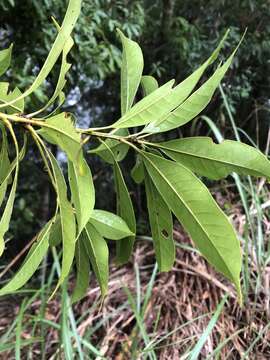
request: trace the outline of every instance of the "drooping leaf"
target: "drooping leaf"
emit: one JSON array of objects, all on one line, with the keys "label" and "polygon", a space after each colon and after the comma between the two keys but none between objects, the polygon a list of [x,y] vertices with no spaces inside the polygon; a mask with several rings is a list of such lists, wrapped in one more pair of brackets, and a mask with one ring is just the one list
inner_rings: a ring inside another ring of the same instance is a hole
[{"label": "drooping leaf", "polygon": [[[75,25],[80,13],[81,7],[81,0],[70,0],[68,6],[61,28],[56,38],[48,56],[38,75],[30,87],[21,95],[16,99],[9,102],[9,106],[13,104],[17,101],[26,97],[39,88],[39,87],[47,77],[56,62],[62,51]],[[0,104],[0,108],[4,108],[3,104]]]},{"label": "drooping leaf", "polygon": [[47,119],[44,123],[44,125],[41,130],[38,130],[38,133],[46,140],[51,143],[59,146],[66,153],[68,157],[71,161],[76,163],[81,158],[80,155],[81,150],[80,135],[76,131],[75,127],[72,121],[71,116],[67,113],[61,113]]},{"label": "drooping leaf", "polygon": [[156,90],[146,97],[141,100],[137,103],[125,114],[116,122],[111,127],[118,128],[125,128],[138,126],[146,124],[158,118],[164,114],[168,113],[167,106],[167,100],[168,95],[172,92],[172,87],[174,83],[174,80],[171,80]]},{"label": "drooping leaf", "polygon": [[158,265],[160,271],[168,271],[172,268],[175,258],[175,247],[173,237],[173,224],[171,212],[166,203],[161,196],[155,187],[149,175],[146,173],[145,180],[145,184],[147,199],[147,205],[151,229],[155,252]]},{"label": "drooping leaf", "polygon": [[211,179],[219,179],[227,176],[233,172],[244,175],[265,176],[270,180],[270,164],[265,155],[255,148],[240,142],[226,140],[219,144],[215,144],[211,138],[203,137],[189,137],[191,138],[186,138],[169,141],[158,144],[159,148],[167,155],[174,160],[182,164],[199,175],[207,177]]},{"label": "drooping leaf", "polygon": [[89,220],[92,213],[94,207],[95,197],[95,191],[91,171],[86,161],[83,157],[82,153],[80,153],[81,159],[76,163],[68,161],[68,166],[69,182],[71,191],[72,199],[76,212],[76,216],[78,225],[78,235],[79,235]]},{"label": "drooping leaf", "polygon": [[2,136],[2,140],[0,156],[0,208],[4,199],[9,179],[8,176],[10,166],[10,162],[8,152],[8,145],[6,131],[4,126],[0,123],[0,129]]},{"label": "drooping leaf", "polygon": [[231,55],[223,65],[217,68],[213,75],[197,90],[190,96],[180,105],[173,111],[164,117],[160,117],[158,120],[154,121],[147,126],[144,130],[145,133],[155,133],[168,131],[176,128],[185,124],[196,117],[209,103],[216,89],[220,83],[230,66],[233,60],[235,54],[241,42],[238,45]]},{"label": "drooping leaf", "polygon": [[0,296],[2,296],[13,292],[22,287],[31,277],[38,268],[40,264],[48,249],[49,245],[48,241],[51,224],[51,222],[48,222],[41,231],[36,241],[32,246],[26,258],[21,267],[15,275],[0,291]]},{"label": "drooping leaf", "polygon": [[90,221],[95,227],[100,234],[104,237],[108,239],[114,240],[118,240],[130,236],[135,236],[129,228],[124,220],[119,216],[107,211],[101,210],[93,210]]},{"label": "drooping leaf", "polygon": [[59,215],[59,214],[55,216],[55,217],[52,221],[52,223],[49,238],[49,244],[52,248],[53,247],[57,246],[62,243],[62,234],[61,219]]},{"label": "drooping leaf", "polygon": [[4,74],[6,72],[10,65],[12,53],[13,44],[11,44],[8,48],[0,51],[0,76]]},{"label": "drooping leaf", "polygon": [[[119,216],[125,221],[132,233],[136,234],[136,221],[133,207],[131,199],[121,171],[120,167],[116,161],[114,167],[114,176],[116,192],[117,200],[117,210]],[[117,241],[116,248],[116,262],[120,264],[126,263],[129,259],[131,255],[133,249],[133,245],[135,240],[135,236],[133,235]]]},{"label": "drooping leaf", "polygon": [[[19,161],[23,156],[25,152],[26,144],[26,136],[24,136],[24,143],[22,149],[19,154],[19,150],[17,140],[13,139],[15,144],[16,156],[15,161],[10,165],[9,172],[6,176],[2,184],[0,188],[5,187],[3,183],[9,179],[14,168],[15,168],[15,173],[12,185],[9,196],[6,203],[5,207],[0,220],[0,257],[4,250],[5,243],[4,242],[4,236],[8,230],[14,204],[17,185],[19,169]],[[13,132],[11,124],[9,126],[10,130]],[[0,189],[0,194],[2,191]]]},{"label": "drooping leaf", "polygon": [[118,32],[120,36],[123,48],[122,58],[121,75],[121,112],[123,116],[131,107],[133,103],[137,90],[139,86],[142,74],[143,68],[143,57],[141,49],[139,45],[135,42],[129,39],[118,29]]},{"label": "drooping leaf", "polygon": [[143,95],[146,96],[158,89],[158,83],[156,79],[152,76],[146,75],[141,77],[141,84],[143,91]]},{"label": "drooping leaf", "polygon": [[[129,149],[128,145],[122,142],[122,143],[117,140],[111,139],[106,139],[105,144],[101,144],[97,147],[88,151],[90,153],[96,154],[101,157],[104,161],[110,164],[113,164],[115,160],[116,161],[118,162],[122,161],[125,157]],[[129,133],[127,129],[115,129],[109,133],[111,134],[109,135],[115,135],[123,137],[129,135]],[[113,157],[108,149],[109,148],[110,149],[114,156]]]},{"label": "drooping leaf", "polygon": [[86,237],[84,241],[91,264],[98,281],[101,291],[103,297],[106,295],[108,287],[109,268],[108,261],[108,257],[109,255],[107,243],[104,239],[92,224],[88,223],[85,228],[84,232]]},{"label": "drooping leaf", "polygon": [[240,272],[241,270],[241,255],[239,242],[233,228],[228,219],[218,206],[205,186],[190,170],[183,166],[174,162],[149,153],[141,152],[144,158],[145,167],[157,189],[169,207],[190,235],[203,256],[222,273],[235,284],[241,302]]},{"label": "drooping leaf", "polygon": [[131,171],[131,176],[135,183],[139,184],[143,182],[144,178],[144,167],[142,159],[140,155],[137,155],[136,158],[136,162]]},{"label": "drooping leaf", "polygon": [[89,259],[88,257],[87,250],[84,243],[88,239],[85,239],[85,233],[83,232],[80,236],[76,243],[76,249],[75,254],[77,274],[76,279],[76,285],[72,295],[72,300],[71,298],[72,303],[78,302],[80,300],[85,296],[89,284],[90,266]]},{"label": "drooping leaf", "polygon": [[[32,117],[37,115],[37,114],[42,112],[55,102],[56,99],[59,98],[59,102],[58,107],[62,105],[65,99],[65,98],[64,94],[62,90],[64,89],[66,82],[66,75],[68,72],[71,66],[71,64],[67,62],[67,57],[74,44],[74,42],[71,36],[69,36],[63,48],[62,55],[61,66],[57,83],[54,92],[52,96],[44,107],[37,111],[31,114]],[[55,25],[58,31],[58,33],[61,29],[61,28],[58,24],[54,18],[52,18]]]},{"label": "drooping leaf", "polygon": [[61,274],[59,281],[60,285],[68,275],[72,264],[75,252],[76,228],[75,219],[72,207],[70,203],[67,198],[67,188],[64,177],[60,168],[54,156],[48,151],[54,175],[57,195],[57,199],[60,211],[61,227],[63,247],[62,265]]}]

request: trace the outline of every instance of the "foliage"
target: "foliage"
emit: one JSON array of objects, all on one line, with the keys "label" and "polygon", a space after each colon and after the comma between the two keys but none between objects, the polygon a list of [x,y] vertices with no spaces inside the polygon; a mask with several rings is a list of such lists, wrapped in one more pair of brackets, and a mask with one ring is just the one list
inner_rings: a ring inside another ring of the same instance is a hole
[{"label": "foliage", "polygon": [[[67,279],[75,259],[77,270],[77,284],[73,299],[78,300],[85,294],[87,279],[82,270],[83,264],[90,262],[104,297],[108,286],[108,260],[109,254],[107,242],[104,238],[116,241],[116,260],[119,265],[128,261],[132,252],[136,230],[136,222],[131,198],[119,163],[131,148],[138,156],[132,175],[135,180],[146,184],[148,211],[159,270],[168,271],[173,265],[175,254],[172,233],[172,213],[177,218],[191,236],[200,253],[222,274],[234,283],[241,303],[240,271],[242,262],[239,241],[231,223],[213,199],[208,189],[194,173],[216,179],[222,178],[233,172],[270,178],[270,164],[266,157],[256,149],[239,142],[228,141],[218,145],[205,138],[184,138],[161,143],[145,140],[150,136],[178,128],[193,119],[206,107],[229,67],[240,43],[223,64],[218,66],[210,78],[194,91],[204,72],[217,58],[226,38],[227,32],[209,59],[184,81],[174,87],[174,79],[159,87],[153,77],[142,77],[143,67],[142,52],[139,45],[119,31],[123,47],[123,57],[121,73],[121,118],[106,127],[84,129],[77,127],[73,115],[59,110],[65,99],[63,90],[68,69],[67,56],[73,45],[70,35],[79,16],[81,4],[80,0],[70,0],[61,28],[55,23],[58,33],[46,60],[32,84],[22,94],[18,89],[8,93],[6,83],[1,83],[1,94],[0,115],[2,139],[1,153],[2,163],[0,193],[3,199],[11,181],[11,188],[4,204],[0,224],[0,250],[2,255],[5,247],[4,239],[8,230],[14,204],[21,160],[27,150],[27,138],[32,137],[43,160],[56,195],[55,213],[42,228],[18,272],[11,281],[0,290],[0,295],[11,293],[23,286],[36,270],[49,248],[57,246],[62,254],[62,265],[57,288]],[[90,150],[90,154],[96,153],[113,166],[118,216],[95,209],[95,192],[91,171],[85,159],[84,147],[88,144],[94,145],[97,139],[101,144]],[[38,90],[48,76],[61,54],[61,66],[55,91],[45,106],[31,112],[25,109],[24,100]],[[50,145],[58,146],[68,157],[68,184],[63,175],[60,165],[51,150]],[[3,74],[10,62],[11,47],[0,54]],[[135,96],[142,80],[144,97],[133,105]],[[12,142],[15,150],[15,158],[11,161],[9,151]],[[23,145],[20,144],[18,133],[24,133]],[[54,104],[54,110],[49,109]]]}]

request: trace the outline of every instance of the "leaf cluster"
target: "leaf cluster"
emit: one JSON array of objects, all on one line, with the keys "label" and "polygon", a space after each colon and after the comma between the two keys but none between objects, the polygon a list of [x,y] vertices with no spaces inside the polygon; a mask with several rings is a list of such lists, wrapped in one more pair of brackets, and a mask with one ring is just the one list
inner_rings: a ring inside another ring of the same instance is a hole
[{"label": "leaf cluster", "polygon": [[[20,163],[27,150],[27,140],[30,136],[34,141],[45,166],[56,196],[55,212],[38,234],[21,267],[13,279],[0,290],[0,295],[13,292],[25,284],[36,270],[50,247],[57,247],[62,255],[61,273],[56,289],[67,279],[74,262],[77,270],[77,281],[73,296],[74,302],[83,297],[87,288],[90,265],[96,276],[104,297],[108,287],[108,264],[109,252],[107,239],[116,241],[116,262],[120,265],[129,261],[133,248],[136,232],[136,220],[132,202],[121,168],[120,163],[131,149],[136,153],[136,162],[130,174],[136,183],[143,183],[145,187],[149,220],[159,271],[168,271],[172,268],[175,257],[175,249],[173,237],[173,215],[177,218],[190,235],[201,254],[220,272],[234,284],[241,302],[240,274],[241,270],[241,253],[239,239],[229,220],[217,204],[200,178],[221,179],[234,172],[245,175],[270,177],[270,163],[259,150],[239,142],[225,141],[217,146],[209,137],[182,138],[159,143],[154,141],[156,134],[173,130],[189,122],[205,109],[232,62],[240,43],[222,65],[217,59],[228,34],[226,33],[208,59],[194,72],[176,86],[173,79],[160,86],[154,77],[143,74],[144,61],[141,47],[118,30],[123,47],[121,71],[121,117],[110,125],[104,127],[84,129],[77,127],[72,115],[61,111],[61,106],[65,100],[64,89],[67,73],[70,67],[67,56],[73,45],[71,33],[80,14],[81,2],[77,0],[70,0],[66,14],[61,27],[54,21],[58,34],[46,60],[37,76],[29,88],[23,92],[17,89],[10,91],[7,83],[0,83],[0,125],[2,140],[0,158],[0,200],[3,210],[0,221],[0,254],[5,250],[5,236],[9,228],[19,175]],[[117,205],[117,214],[95,208],[95,191],[91,170],[86,160],[86,154],[99,156],[113,167]],[[38,109],[26,112],[24,100],[40,88],[52,70],[59,57],[61,65],[54,93],[45,105]],[[64,176],[60,165],[51,151],[50,144],[55,145],[65,153],[68,159],[68,182]],[[12,46],[0,53],[0,75],[6,71],[10,63]],[[198,87],[198,83],[206,70],[216,61],[218,65],[210,77]],[[14,130],[15,124],[25,136],[21,145]],[[144,95],[141,100],[134,102],[140,85]],[[99,145],[86,152],[85,145],[97,141]],[[10,159],[9,146],[14,146],[16,154],[14,159]]]}]

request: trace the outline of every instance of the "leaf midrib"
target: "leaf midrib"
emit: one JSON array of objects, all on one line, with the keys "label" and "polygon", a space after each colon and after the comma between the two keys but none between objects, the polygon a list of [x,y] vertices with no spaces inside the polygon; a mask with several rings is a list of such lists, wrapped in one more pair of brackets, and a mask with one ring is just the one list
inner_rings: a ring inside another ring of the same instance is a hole
[{"label": "leaf midrib", "polygon": [[[225,265],[225,267],[231,275],[232,276],[232,280],[235,281],[233,275],[228,267],[225,262],[219,251],[214,245],[212,241],[207,232],[200,223],[197,218],[193,212],[186,203],[177,192],[171,184],[164,175],[160,172],[159,168],[155,166],[151,160],[144,154],[143,155],[152,165],[158,172],[160,175],[166,182],[177,196],[187,209],[194,218],[202,230],[210,241],[212,245],[221,259],[223,264]],[[191,172],[190,170],[186,168],[182,165],[177,164],[178,166],[182,166],[186,169],[184,170]]]}]

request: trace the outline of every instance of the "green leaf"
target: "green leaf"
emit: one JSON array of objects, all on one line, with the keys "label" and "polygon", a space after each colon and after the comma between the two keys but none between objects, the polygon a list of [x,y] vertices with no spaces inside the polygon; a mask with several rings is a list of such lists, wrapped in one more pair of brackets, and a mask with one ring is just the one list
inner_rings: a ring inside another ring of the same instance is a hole
[{"label": "green leaf", "polygon": [[109,255],[107,243],[104,239],[92,224],[88,223],[85,228],[84,232],[86,236],[85,241],[87,252],[93,269],[98,281],[101,290],[102,298],[106,295],[108,288],[109,267],[108,262],[108,257]]},{"label": "green leaf", "polygon": [[61,274],[58,285],[61,284],[68,275],[72,264],[75,252],[76,229],[76,225],[72,207],[70,203],[67,198],[67,188],[64,177],[60,168],[56,160],[52,154],[48,150],[55,180],[56,189],[57,193],[57,201],[60,209],[61,229],[63,245],[63,249],[62,266]]},{"label": "green leaf", "polygon": [[[188,78],[174,88],[172,90],[173,80],[152,92],[140,101],[117,121],[111,127],[120,128],[124,128],[137,126],[152,123],[143,131],[146,132],[155,129],[153,132],[159,132],[154,128],[162,121],[169,116],[170,112],[180,105],[192,91],[207,67],[209,65],[215,60],[222,46],[227,35],[227,32],[223,39],[207,61]],[[149,79],[148,77],[145,83],[149,85]]]},{"label": "green leaf", "polygon": [[[7,104],[12,100],[16,99],[21,93],[21,91],[17,88],[16,87],[13,91],[9,91],[9,83],[5,82],[0,82],[0,103]],[[24,111],[24,99],[20,99],[10,106],[6,105],[2,110],[2,112],[9,114],[19,113],[23,113]]]},{"label": "green leaf", "polygon": [[62,243],[62,234],[61,219],[59,215],[56,215],[52,222],[49,238],[49,244],[52,248],[53,247],[57,246]]},{"label": "green leaf", "polygon": [[230,66],[233,60],[235,54],[241,42],[238,45],[231,55],[223,65],[217,68],[213,75],[197,90],[190,96],[179,106],[173,111],[164,117],[161,117],[157,120],[149,124],[144,130],[145,133],[154,133],[167,131],[176,128],[185,124],[196,117],[209,103],[216,89],[220,83]]},{"label": "green leaf", "polygon": [[49,245],[48,241],[51,224],[51,222],[48,222],[41,231],[36,242],[32,246],[23,264],[14,277],[10,280],[8,284],[3,287],[0,291],[0,296],[2,296],[13,292],[22,287],[31,277],[38,268],[40,264],[48,249]]},{"label": "green leaf", "polygon": [[[101,144],[96,148],[91,150],[87,152],[96,154],[101,157],[104,161],[110,164],[113,164],[115,160],[116,161],[118,162],[122,161],[125,157],[130,147],[126,144],[113,139],[106,139],[105,144]],[[129,133],[127,129],[115,129],[108,134],[113,135],[115,135],[124,137],[125,136],[129,135]],[[108,148],[112,151],[111,152],[108,149]],[[113,153],[113,158],[111,153]]]},{"label": "green leaf", "polygon": [[82,233],[76,243],[76,250],[75,254],[77,274],[76,281],[76,285],[72,295],[72,300],[71,298],[72,303],[78,302],[80,300],[84,297],[87,291],[89,283],[90,267],[89,259],[87,254],[87,250],[84,243],[88,239],[85,239],[85,233]]},{"label": "green leaf", "polygon": [[161,143],[157,145],[165,154],[174,160],[182,164],[191,170],[202,176],[205,176],[211,179],[219,179],[227,176],[233,172],[244,175],[265,176],[270,180],[270,164],[265,155],[258,150],[250,146],[243,143],[228,140],[224,141],[220,144],[215,144],[211,138],[203,137],[190,137]]},{"label": "green leaf", "polygon": [[78,226],[78,233],[79,235],[89,220],[93,210],[95,201],[95,191],[91,171],[87,163],[83,157],[81,152],[81,159],[76,163],[68,161],[68,170],[70,189],[71,189],[72,201],[76,211],[76,215]]},{"label": "green leaf", "polygon": [[133,103],[137,90],[139,86],[142,74],[143,68],[143,57],[141,49],[139,45],[135,42],[129,39],[118,29],[119,34],[122,42],[123,50],[122,58],[121,75],[121,112],[123,116],[131,107]]},{"label": "green leaf", "polygon": [[[117,212],[120,217],[125,221],[132,233],[136,234],[136,221],[132,202],[126,185],[120,168],[117,162],[115,162],[114,167],[114,175],[116,192],[117,200]],[[116,259],[117,263],[122,264],[128,262],[132,252],[135,239],[134,235],[125,238],[117,241],[116,248]]]},{"label": "green leaf", "polygon": [[239,242],[233,228],[228,219],[218,206],[205,186],[190,170],[181,165],[174,162],[149,153],[141,152],[144,157],[144,162],[147,170],[151,178],[157,189],[169,207],[190,235],[203,256],[222,273],[235,284],[239,297],[241,303],[240,270],[241,272],[241,254]]},{"label": "green leaf", "polygon": [[[14,162],[10,165],[9,172],[6,176],[0,188],[0,193],[3,191],[2,188],[5,187],[4,181],[8,181],[8,180],[11,175],[14,168],[15,168],[15,173],[12,185],[9,196],[6,203],[5,208],[2,214],[0,221],[0,257],[4,250],[5,245],[4,240],[4,236],[8,230],[11,217],[13,209],[15,198],[17,185],[19,169],[19,160],[24,156],[27,140],[26,142],[26,135],[24,138],[24,144],[19,154],[18,144],[14,140],[16,152],[16,157]],[[11,124],[10,127],[12,129]]]},{"label": "green leaf", "polygon": [[70,114],[66,113],[61,113],[57,115],[52,117],[51,117],[44,121],[42,129],[37,132],[46,140],[51,143],[59,146],[67,155],[69,159],[73,162],[77,163],[80,158],[80,153],[82,150],[80,140],[81,140],[80,136],[76,131],[75,127],[72,121]]},{"label": "green leaf", "polygon": [[11,44],[8,48],[1,51],[0,52],[0,76],[4,74],[6,72],[10,65],[12,53],[13,44]]},{"label": "green leaf", "polygon": [[172,268],[175,258],[175,247],[173,237],[173,224],[171,212],[166,203],[160,195],[148,174],[146,174],[145,179],[145,184],[147,200],[147,205],[151,229],[154,246],[159,269],[161,271],[168,271]]},{"label": "green leaf", "polygon": [[158,83],[156,79],[152,76],[149,76],[145,75],[147,76],[142,76],[141,80],[141,84],[143,91],[144,96],[146,96],[158,89]]},{"label": "green leaf", "polygon": [[131,171],[131,176],[135,183],[139,184],[143,182],[144,178],[144,167],[142,159],[140,155],[137,155],[136,158],[136,162]]},{"label": "green leaf", "polygon": [[[81,0],[70,0],[61,28],[56,38],[48,56],[38,75],[31,86],[21,95],[16,99],[9,102],[9,106],[13,104],[17,101],[26,97],[39,88],[39,87],[47,77],[56,62],[69,38],[79,16],[81,8]],[[0,107],[2,109],[3,104]]]},{"label": "green leaf", "polygon": [[167,100],[168,95],[172,92],[172,87],[175,80],[171,80],[156,90],[146,97],[141,100],[137,103],[125,114],[115,123],[111,127],[118,128],[125,128],[138,126],[143,125],[155,120],[157,118],[168,112],[167,107]]},{"label": "green leaf", "polygon": [[9,178],[8,175],[10,166],[10,162],[8,152],[8,147],[7,136],[5,128],[1,123],[0,126],[0,130],[2,134],[2,140],[0,156],[0,208],[4,199],[7,188]]},{"label": "green leaf", "polygon": [[94,210],[91,217],[90,221],[95,227],[102,236],[109,239],[114,240],[118,240],[130,236],[135,236],[129,228],[124,220],[119,216],[107,211],[101,210]]}]

